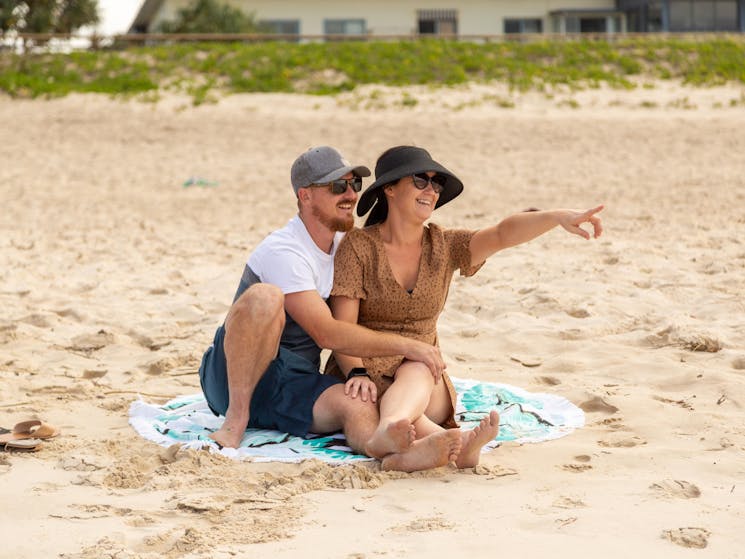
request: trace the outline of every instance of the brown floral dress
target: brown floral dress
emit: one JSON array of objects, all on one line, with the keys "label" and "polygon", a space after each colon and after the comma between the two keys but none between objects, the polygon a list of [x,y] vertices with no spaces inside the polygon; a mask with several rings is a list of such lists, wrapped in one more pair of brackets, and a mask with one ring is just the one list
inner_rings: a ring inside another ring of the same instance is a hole
[{"label": "brown floral dress", "polygon": [[[331,294],[360,300],[358,323],[372,330],[398,334],[438,346],[436,324],[445,303],[453,273],[459,269],[463,276],[472,276],[483,265],[471,266],[470,240],[475,231],[446,229],[434,224],[425,226],[419,271],[414,289],[410,293],[396,281],[389,263],[378,225],[352,231],[345,236],[336,253],[334,283]],[[382,357],[363,358],[363,363],[377,387],[379,398],[391,384],[398,368],[404,359],[403,355]],[[447,427],[456,427],[453,415],[456,401],[456,392],[446,373],[444,377],[453,407],[450,418],[443,425]],[[326,373],[345,378],[332,355],[326,365]]]}]

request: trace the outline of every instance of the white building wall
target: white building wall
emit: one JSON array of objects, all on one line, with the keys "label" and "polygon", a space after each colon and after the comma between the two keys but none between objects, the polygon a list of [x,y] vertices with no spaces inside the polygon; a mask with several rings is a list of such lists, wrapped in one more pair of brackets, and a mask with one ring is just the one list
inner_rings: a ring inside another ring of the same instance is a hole
[{"label": "white building wall", "polygon": [[463,2],[459,10],[459,35],[491,35],[503,33],[505,18],[518,19],[542,19],[544,33],[551,30],[549,13],[555,10],[564,9],[615,9],[615,0],[482,0],[471,2]]},{"label": "white building wall", "polygon": [[[319,35],[324,33],[324,19],[364,19],[369,33],[376,35],[404,35],[417,32],[417,10],[447,9],[458,11],[458,35],[491,35],[503,33],[503,18],[542,18],[544,32],[551,30],[549,12],[561,9],[608,9],[616,7],[614,0],[374,0],[366,2],[346,0],[317,0],[310,2],[306,0],[224,0],[229,4],[255,14],[256,20],[300,20],[300,35]],[[152,22],[151,29],[155,29],[161,21],[175,18],[179,10],[189,5],[191,0],[166,0]]]}]

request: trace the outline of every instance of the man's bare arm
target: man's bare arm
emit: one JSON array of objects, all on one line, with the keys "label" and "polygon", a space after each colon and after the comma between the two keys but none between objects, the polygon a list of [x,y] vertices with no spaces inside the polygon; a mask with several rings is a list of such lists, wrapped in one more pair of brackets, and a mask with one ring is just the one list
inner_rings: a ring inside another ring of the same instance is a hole
[{"label": "man's bare arm", "polygon": [[446,367],[438,347],[398,335],[373,331],[358,325],[334,319],[328,306],[316,291],[309,290],[285,295],[285,310],[315,341],[321,347],[358,357],[367,357],[403,355],[408,359],[425,363],[437,379],[441,376]]}]

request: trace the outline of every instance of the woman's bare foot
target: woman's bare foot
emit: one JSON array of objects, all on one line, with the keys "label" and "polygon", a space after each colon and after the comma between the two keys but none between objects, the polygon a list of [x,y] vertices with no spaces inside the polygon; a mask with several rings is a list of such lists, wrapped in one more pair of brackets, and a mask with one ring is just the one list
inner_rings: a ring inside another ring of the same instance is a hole
[{"label": "woman's bare foot", "polygon": [[408,451],[389,455],[384,458],[381,463],[383,470],[392,470],[408,472],[412,472],[440,467],[457,460],[462,445],[460,429],[449,429],[444,431],[437,432],[414,442]]},{"label": "woman's bare foot", "polygon": [[405,452],[409,450],[415,439],[415,429],[413,424],[407,419],[403,419],[390,423],[385,426],[379,425],[372,437],[365,446],[365,453],[369,456],[380,459],[389,454]]},{"label": "woman's bare foot", "polygon": [[486,417],[473,429],[462,433],[462,450],[457,459],[456,464],[458,468],[467,468],[476,466],[479,462],[481,449],[486,444],[491,441],[497,436],[499,429],[499,415],[497,411],[491,411],[488,417]]}]

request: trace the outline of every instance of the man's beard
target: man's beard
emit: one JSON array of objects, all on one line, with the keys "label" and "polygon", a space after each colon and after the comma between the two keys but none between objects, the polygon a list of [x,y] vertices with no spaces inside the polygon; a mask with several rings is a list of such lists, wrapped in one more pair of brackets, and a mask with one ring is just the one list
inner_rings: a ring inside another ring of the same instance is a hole
[{"label": "man's beard", "polygon": [[319,208],[314,204],[312,207],[312,213],[319,221],[322,225],[335,232],[349,232],[354,226],[354,219],[352,215],[347,219],[334,217],[323,214]]}]

